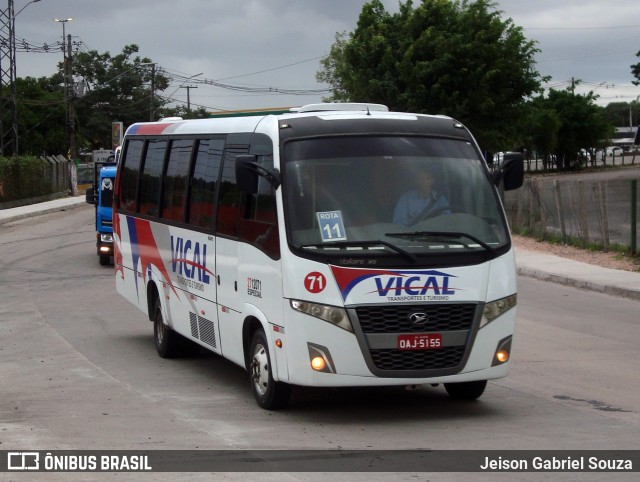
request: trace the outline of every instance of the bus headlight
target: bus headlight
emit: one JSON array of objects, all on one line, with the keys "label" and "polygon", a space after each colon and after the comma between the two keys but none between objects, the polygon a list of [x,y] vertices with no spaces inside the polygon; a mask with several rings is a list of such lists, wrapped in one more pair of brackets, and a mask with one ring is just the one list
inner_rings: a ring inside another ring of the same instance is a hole
[{"label": "bus headlight", "polygon": [[107,243],[111,243],[113,242],[113,238],[112,234],[100,234],[100,238],[101,242]]},{"label": "bus headlight", "polygon": [[480,329],[486,325],[512,308],[516,306],[517,302],[517,293],[486,304],[484,308],[482,318],[480,324]]},{"label": "bus headlight", "polygon": [[346,312],[343,308],[327,305],[318,304],[304,301],[294,300],[290,300],[291,307],[295,310],[323,320],[348,331],[353,333],[353,329]]}]

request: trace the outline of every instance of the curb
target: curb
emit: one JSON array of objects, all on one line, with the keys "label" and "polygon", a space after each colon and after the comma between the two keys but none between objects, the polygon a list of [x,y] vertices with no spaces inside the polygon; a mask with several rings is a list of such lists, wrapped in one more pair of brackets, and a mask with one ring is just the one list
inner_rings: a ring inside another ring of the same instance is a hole
[{"label": "curb", "polygon": [[640,289],[633,289],[582,280],[563,275],[549,273],[530,268],[522,267],[517,267],[517,273],[520,275],[533,278],[544,281],[606,294],[613,296],[628,298],[636,300],[640,300]]},{"label": "curb", "polygon": [[0,225],[2,225],[21,220],[28,218],[35,217],[39,216],[67,210],[76,209],[85,205],[81,203],[75,204],[70,204],[66,206],[62,206],[45,209],[38,211],[27,213],[13,215],[9,217],[4,218],[0,218]]}]

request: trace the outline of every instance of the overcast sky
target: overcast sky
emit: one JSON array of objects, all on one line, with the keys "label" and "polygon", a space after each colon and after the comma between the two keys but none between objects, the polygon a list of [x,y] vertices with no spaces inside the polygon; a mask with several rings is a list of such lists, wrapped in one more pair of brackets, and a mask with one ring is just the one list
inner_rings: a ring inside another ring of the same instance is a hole
[{"label": "overcast sky", "polygon": [[[189,90],[192,107],[203,106],[207,111],[292,106],[321,101],[322,94],[302,95],[244,92],[194,82],[210,80],[236,87],[313,91],[327,87],[317,83],[315,79],[321,57],[327,55],[337,32],[353,32],[364,1],[358,0],[38,0],[15,0],[17,48],[16,68],[18,77],[52,75],[62,58],[60,47],[63,29],[53,18],[75,18],[65,24],[66,32],[81,49],[119,54],[124,46],[133,43],[140,47],[139,55],[149,57],[170,76],[177,79],[163,94],[186,104],[188,86],[198,87]],[[640,49],[640,0],[498,0],[497,5],[504,18],[512,18],[516,24],[523,27],[527,38],[538,41],[537,71],[551,77],[550,87],[565,89],[573,78],[583,80],[583,87],[600,95],[599,104],[635,100],[640,94],[640,87],[634,86],[630,66],[640,61],[635,55]],[[389,12],[397,11],[398,0],[382,0]],[[25,52],[25,46],[42,48],[46,43],[50,53]],[[0,0],[0,7],[6,8],[7,0]],[[192,82],[183,80],[193,75]]]}]

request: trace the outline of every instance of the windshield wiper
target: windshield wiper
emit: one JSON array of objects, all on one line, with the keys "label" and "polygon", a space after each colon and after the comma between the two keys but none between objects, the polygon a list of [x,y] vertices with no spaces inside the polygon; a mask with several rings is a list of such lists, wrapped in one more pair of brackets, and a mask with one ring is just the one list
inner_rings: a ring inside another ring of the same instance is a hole
[{"label": "windshield wiper", "polygon": [[382,245],[400,254],[410,261],[414,263],[418,261],[417,257],[411,253],[391,243],[380,240],[376,240],[372,241],[333,241],[315,244],[301,246],[302,249],[309,248],[343,247],[361,247],[378,246]]},{"label": "windshield wiper", "polygon": [[[425,238],[429,237],[452,238],[466,238],[476,243],[490,253],[495,254],[496,252],[495,248],[480,240],[474,236],[466,233],[456,232],[425,231],[418,231],[416,232],[407,232],[385,233],[385,236],[403,238]],[[459,243],[465,245],[460,240]]]}]

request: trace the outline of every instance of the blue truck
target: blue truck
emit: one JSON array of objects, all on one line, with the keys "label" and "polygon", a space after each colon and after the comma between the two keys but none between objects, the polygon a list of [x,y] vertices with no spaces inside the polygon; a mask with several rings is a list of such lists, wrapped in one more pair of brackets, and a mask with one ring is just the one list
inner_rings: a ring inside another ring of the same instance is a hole
[{"label": "blue truck", "polygon": [[97,162],[94,163],[94,172],[93,185],[86,190],[86,202],[95,205],[96,246],[99,259],[100,265],[110,265],[113,254],[113,239],[112,208],[113,196],[117,166],[116,158],[112,158],[107,161]]}]

